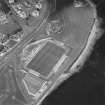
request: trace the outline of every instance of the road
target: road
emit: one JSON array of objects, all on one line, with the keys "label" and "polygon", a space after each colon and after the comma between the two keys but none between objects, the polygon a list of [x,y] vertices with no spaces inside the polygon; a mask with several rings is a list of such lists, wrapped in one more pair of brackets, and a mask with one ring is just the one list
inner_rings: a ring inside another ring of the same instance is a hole
[{"label": "road", "polygon": [[8,52],[5,56],[0,59],[0,66],[4,65],[6,62],[6,58],[8,58],[12,56],[17,50],[23,46],[25,45],[23,44],[26,44],[29,40],[30,42],[30,38],[31,39],[34,37],[37,37],[37,33],[36,36],[35,36],[35,32],[36,34],[44,24],[47,20],[48,16],[49,13],[48,12],[46,17],[44,17],[44,18],[38,25],[35,29],[32,29],[34,30],[30,33],[19,42],[21,43],[19,43],[12,49],[10,49],[12,50]]}]

